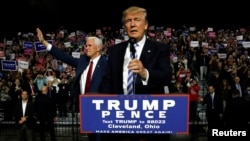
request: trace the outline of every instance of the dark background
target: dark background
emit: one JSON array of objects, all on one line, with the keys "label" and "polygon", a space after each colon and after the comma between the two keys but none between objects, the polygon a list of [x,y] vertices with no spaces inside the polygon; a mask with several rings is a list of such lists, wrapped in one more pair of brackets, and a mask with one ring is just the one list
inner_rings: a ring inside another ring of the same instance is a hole
[{"label": "dark background", "polygon": [[66,29],[71,30],[95,31],[95,29],[105,26],[110,26],[118,29],[122,27],[121,20],[123,10],[132,5],[140,6],[146,8],[148,11],[149,24],[159,26],[168,26],[178,28],[185,24],[188,26],[196,26],[199,28],[214,27],[215,29],[228,28],[248,27],[250,24],[250,9],[246,2],[236,1],[229,2],[215,1],[197,1],[197,2],[178,0],[173,1],[157,0],[79,0],[1,0],[0,4],[1,6],[0,10],[1,14],[0,36],[3,37],[15,35],[20,31],[23,32],[35,32],[35,28],[39,26],[42,30],[55,31],[60,26],[64,26]]}]

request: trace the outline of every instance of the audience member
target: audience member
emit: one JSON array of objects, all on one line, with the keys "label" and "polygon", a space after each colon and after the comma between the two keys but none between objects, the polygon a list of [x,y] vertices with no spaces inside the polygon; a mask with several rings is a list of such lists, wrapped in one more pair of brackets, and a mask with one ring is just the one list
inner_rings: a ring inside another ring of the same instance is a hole
[{"label": "audience member", "polygon": [[47,86],[43,86],[41,89],[41,94],[37,95],[36,99],[35,100],[35,110],[37,118],[37,119],[39,122],[38,126],[40,138],[41,141],[45,141],[45,133],[48,129],[49,130],[50,136],[51,141],[56,141],[55,130],[54,123],[56,120],[56,107],[51,98],[49,98],[48,93],[48,88]]},{"label": "audience member", "polygon": [[221,128],[223,124],[222,118],[223,116],[223,102],[220,94],[216,92],[215,87],[213,85],[209,85],[208,88],[208,93],[203,97],[205,98],[201,99],[204,106],[205,104],[206,106],[206,117],[208,125],[208,133],[207,131],[208,139],[210,141],[212,138],[212,129],[221,129]]},{"label": "audience member", "polygon": [[30,93],[29,95],[27,91],[22,91],[21,95],[21,99],[17,101],[17,102],[14,109],[14,119],[17,125],[17,126],[19,133],[19,141],[35,141],[35,124],[36,126],[35,112],[34,105],[31,99],[29,99]]}]

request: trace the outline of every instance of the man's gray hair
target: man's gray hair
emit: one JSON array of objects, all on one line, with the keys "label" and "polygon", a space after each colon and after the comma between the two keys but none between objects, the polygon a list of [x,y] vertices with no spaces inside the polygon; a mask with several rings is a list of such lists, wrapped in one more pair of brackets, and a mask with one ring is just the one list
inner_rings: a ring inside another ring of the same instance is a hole
[{"label": "man's gray hair", "polygon": [[100,47],[101,47],[102,49],[103,45],[102,39],[99,38],[94,36],[90,36],[86,38],[86,40],[90,39],[94,39],[95,44]]}]

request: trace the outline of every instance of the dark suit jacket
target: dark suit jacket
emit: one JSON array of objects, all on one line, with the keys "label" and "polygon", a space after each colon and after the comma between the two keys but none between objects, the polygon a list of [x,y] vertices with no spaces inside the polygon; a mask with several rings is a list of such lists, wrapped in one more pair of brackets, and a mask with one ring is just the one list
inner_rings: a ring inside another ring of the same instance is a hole
[{"label": "dark suit jacket", "polygon": [[[28,100],[26,107],[25,114],[26,117],[27,115],[27,121],[24,123],[28,126],[27,127],[31,129],[34,128],[35,124],[35,112],[34,105],[31,100]],[[14,111],[14,119],[17,125],[20,126],[19,123],[18,123],[21,118],[22,117],[23,117],[22,101],[21,99],[19,100],[18,100],[15,106]]]},{"label": "dark suit jacket", "polygon": [[[169,84],[171,80],[172,69],[170,65],[170,48],[167,44],[160,42],[153,41],[147,38],[141,54],[140,59],[145,67],[149,73],[148,85],[143,85],[140,77],[137,74],[136,84],[135,88],[136,94],[164,94],[164,86]],[[108,52],[108,60],[107,69],[105,75],[103,79],[101,88],[101,92],[104,93],[123,94],[123,65],[126,49],[128,45],[128,41],[126,41],[115,45],[109,48],[107,54]]]},{"label": "dark suit jacket", "polygon": [[65,83],[59,83],[58,85],[59,89],[58,94],[58,100],[59,104],[63,104],[67,102],[69,97],[69,87],[70,89],[69,84]]},{"label": "dark suit jacket", "polygon": [[235,97],[228,101],[226,106],[224,114],[224,118],[225,122],[229,129],[239,130],[240,129],[246,129],[247,125],[248,125],[249,117],[247,113],[248,113],[249,109],[249,105],[245,99],[239,97]]},{"label": "dark suit jacket", "polygon": [[[80,93],[80,85],[79,81],[81,77],[81,75],[88,65],[89,63],[90,58],[85,55],[81,55],[81,57],[79,58],[74,58],[70,55],[65,53],[65,52],[60,49],[59,49],[56,47],[52,47],[51,51],[50,52],[53,56],[62,61],[76,68],[76,74],[75,79],[73,83],[73,87],[72,92],[73,95],[79,95]],[[90,92],[93,93],[98,93],[99,91],[99,87],[104,73],[105,67],[106,69],[107,60],[106,56],[101,56],[99,60],[93,73],[92,78],[90,89]]]},{"label": "dark suit jacket", "polygon": [[[25,88],[30,95],[32,93],[32,89],[30,85],[27,85]],[[36,84],[33,84],[34,88],[34,92],[37,94],[39,90]]]},{"label": "dark suit jacket", "polygon": [[[30,96],[28,97],[31,99],[33,99],[32,95],[31,97],[32,89],[30,85],[31,84],[26,84],[24,87],[24,90],[26,90]],[[33,84],[34,88],[35,95],[36,93],[37,95],[39,90],[36,84]]]},{"label": "dark suit jacket", "polygon": [[52,86],[48,87],[48,95],[52,100],[53,102],[57,104],[58,102],[58,94],[56,92],[56,86]]},{"label": "dark suit jacket", "polygon": [[[242,83],[239,83],[241,88],[242,96],[243,97],[245,97],[245,93],[244,92],[245,88],[243,87]],[[237,83],[233,82],[231,84],[231,88],[232,90],[236,90],[237,89],[236,84]]]},{"label": "dark suit jacket", "polygon": [[214,108],[212,108],[212,98],[209,93],[207,94],[206,94],[204,98],[203,103],[204,104],[206,105],[206,115],[208,119],[207,119],[209,123],[210,121],[213,122],[215,120],[219,120],[219,114],[222,114],[223,112],[223,102],[221,96],[217,93],[214,94]]},{"label": "dark suit jacket", "polygon": [[35,103],[35,110],[37,118],[40,121],[53,121],[56,116],[56,106],[55,104],[49,96],[44,94],[40,94],[36,96]]},{"label": "dark suit jacket", "polygon": [[11,86],[9,91],[10,97],[11,95],[11,100],[14,102],[18,102],[16,101],[20,100],[22,91],[24,87],[23,85],[19,85],[19,89],[16,89],[16,85],[14,84],[12,85]]}]

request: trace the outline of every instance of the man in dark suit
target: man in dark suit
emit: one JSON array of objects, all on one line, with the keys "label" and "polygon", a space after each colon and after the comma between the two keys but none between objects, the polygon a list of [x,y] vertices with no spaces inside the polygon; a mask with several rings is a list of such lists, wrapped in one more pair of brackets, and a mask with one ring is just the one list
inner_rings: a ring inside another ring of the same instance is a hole
[{"label": "man in dark suit", "polygon": [[[134,87],[133,94],[164,94],[164,87],[170,83],[171,79],[172,69],[170,65],[170,47],[164,43],[151,40],[146,38],[146,32],[148,28],[147,13],[146,9],[139,7],[133,6],[123,11],[123,15],[122,20],[125,31],[130,39],[127,41],[117,44],[113,46],[109,47],[107,54],[108,56],[108,60],[107,69],[102,81],[101,90],[102,93],[113,94],[123,94],[128,95],[127,85],[128,85],[127,79],[129,75],[128,72],[131,71],[136,75]],[[141,140],[148,141],[159,141],[163,140],[166,141],[166,138],[169,138],[169,134],[120,134],[116,135],[108,134],[104,136],[105,140],[112,140],[121,141],[125,140],[130,141],[130,140],[137,141]],[[135,48],[132,44],[136,45]]]},{"label": "man in dark suit", "polygon": [[59,90],[58,91],[58,106],[59,116],[62,117],[62,116],[67,117],[67,107],[66,105],[68,101],[69,97],[69,85],[66,81],[66,78],[61,78],[61,82],[58,85]]},{"label": "man in dark suit", "polygon": [[49,98],[48,93],[48,88],[47,86],[43,86],[41,90],[41,94],[39,94],[36,96],[35,103],[35,111],[37,118],[37,119],[39,122],[39,128],[40,139],[41,141],[45,141],[45,132],[47,129],[48,128],[50,135],[51,141],[56,141],[55,131],[54,127],[54,123],[56,120],[56,107],[51,98]]},{"label": "man in dark suit", "polygon": [[[37,29],[37,36],[40,42],[46,47],[50,54],[75,68],[76,68],[76,74],[74,78],[74,82],[72,83],[73,87],[71,94],[74,95],[74,102],[76,103],[75,107],[75,111],[78,112],[79,110],[79,94],[94,93],[99,93],[100,84],[104,74],[106,68],[107,60],[106,56],[102,55],[102,51],[103,45],[102,40],[97,37],[89,37],[86,39],[86,43],[84,49],[85,49],[85,53],[78,58],[74,58],[74,57],[66,53],[62,50],[49,44],[44,38],[42,32],[38,27]],[[90,67],[90,62],[93,62],[93,67],[90,85],[90,87],[86,92],[85,87],[85,86],[87,78],[87,74]],[[91,133],[90,141],[95,141],[91,139],[94,138]]]},{"label": "man in dark suit", "polygon": [[239,76],[235,76],[233,79],[233,81],[231,83],[231,89],[233,90],[237,89],[239,92],[239,96],[242,98],[244,98],[245,94],[244,92],[245,88],[243,88],[243,86],[241,82],[241,78]]},{"label": "man in dark suit", "polygon": [[29,99],[29,95],[27,91],[22,91],[21,95],[21,99],[17,101],[17,102],[14,109],[14,119],[16,123],[19,130],[19,141],[34,141],[35,139],[35,132],[34,134],[35,126],[35,122],[36,122],[34,117],[35,115],[34,107],[33,102]]},{"label": "man in dark suit", "polygon": [[202,104],[205,105],[206,105],[206,115],[208,126],[208,130],[207,134],[208,136],[208,140],[211,140],[212,134],[212,129],[221,129],[221,128],[223,124],[222,118],[223,116],[223,101],[220,94],[216,92],[215,87],[213,85],[209,85],[208,88],[208,92],[204,97],[204,98],[200,100],[202,100]]},{"label": "man in dark suit", "polygon": [[38,89],[37,85],[34,84],[33,79],[27,79],[28,83],[24,86],[24,89],[28,91],[27,92],[31,95],[29,97],[34,103],[35,98],[38,93]]},{"label": "man in dark suit", "polygon": [[236,131],[247,131],[248,123],[249,119],[249,115],[247,114],[249,110],[249,105],[246,100],[240,97],[240,95],[239,90],[235,89],[232,93],[232,99],[229,100],[226,105],[223,117],[224,121],[226,124],[227,130],[232,129]]},{"label": "man in dark suit", "polygon": [[56,86],[53,86],[53,83],[50,79],[47,83],[48,89],[48,95],[57,106],[58,102],[58,95],[56,91],[57,91],[56,88]]}]

